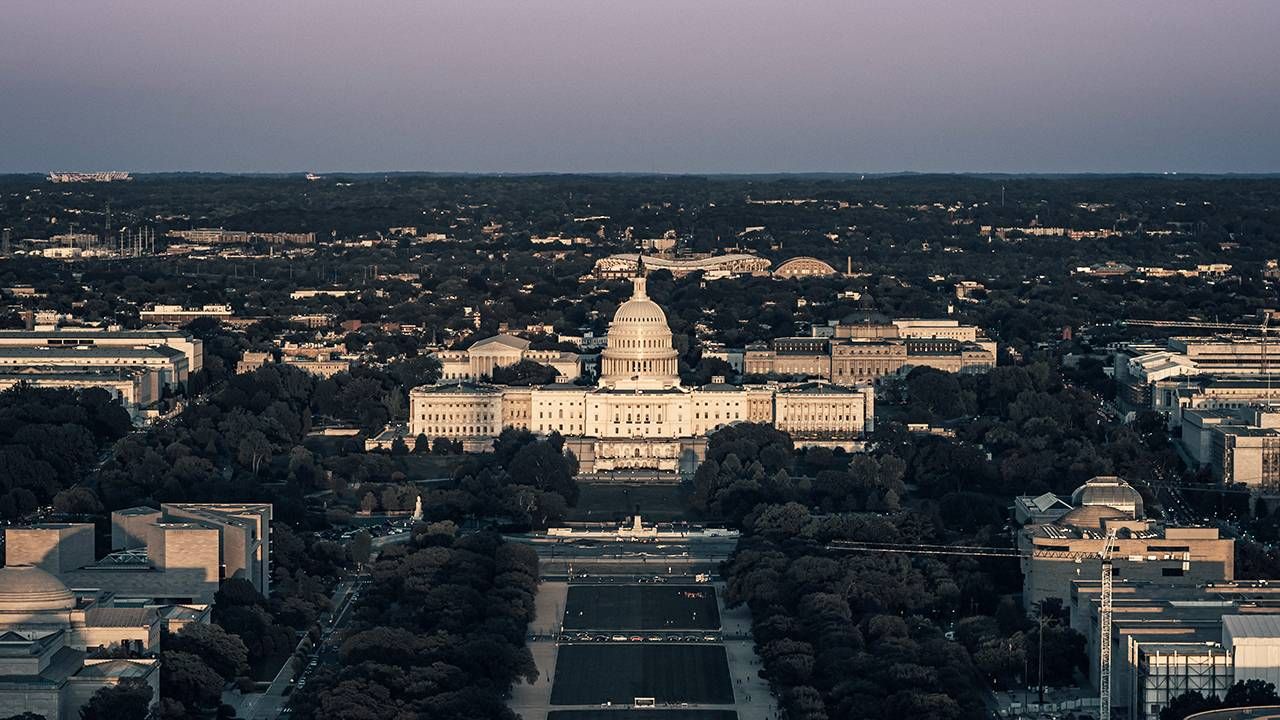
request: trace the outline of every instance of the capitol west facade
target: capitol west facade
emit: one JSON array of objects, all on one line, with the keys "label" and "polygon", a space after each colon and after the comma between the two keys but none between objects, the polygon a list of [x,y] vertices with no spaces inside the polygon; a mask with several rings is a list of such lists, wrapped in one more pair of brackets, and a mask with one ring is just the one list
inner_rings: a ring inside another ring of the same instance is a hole
[{"label": "capitol west facade", "polygon": [[505,427],[519,428],[543,435],[559,432],[576,455],[583,473],[646,470],[668,473],[691,473],[702,459],[708,433],[735,422],[768,423],[792,435],[798,444],[850,447],[873,428],[874,392],[870,386],[847,388],[823,382],[738,386],[717,382],[694,388],[681,387],[678,375],[678,357],[664,311],[647,296],[644,276],[633,277],[633,296],[619,307],[610,326],[597,387],[561,383],[532,387],[508,387],[472,381],[451,382],[415,388],[410,392],[410,435],[460,440],[467,450],[485,450]]}]

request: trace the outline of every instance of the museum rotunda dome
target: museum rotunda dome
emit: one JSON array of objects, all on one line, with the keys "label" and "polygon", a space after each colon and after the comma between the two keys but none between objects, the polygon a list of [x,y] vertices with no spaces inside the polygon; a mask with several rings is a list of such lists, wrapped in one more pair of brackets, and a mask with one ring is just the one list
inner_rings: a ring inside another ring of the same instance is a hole
[{"label": "museum rotunda dome", "polygon": [[75,597],[63,582],[53,575],[38,567],[22,565],[0,567],[0,608],[4,612],[49,612],[66,611],[75,607],[76,602]]}]

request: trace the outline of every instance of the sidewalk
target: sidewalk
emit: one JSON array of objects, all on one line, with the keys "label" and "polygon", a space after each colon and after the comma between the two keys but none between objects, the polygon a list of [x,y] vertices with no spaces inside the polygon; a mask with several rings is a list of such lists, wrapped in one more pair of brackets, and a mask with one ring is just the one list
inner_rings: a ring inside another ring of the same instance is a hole
[{"label": "sidewalk", "polygon": [[513,686],[509,707],[525,720],[545,720],[550,709],[550,699],[557,658],[557,645],[554,639],[560,626],[568,589],[568,583],[544,581],[539,586],[535,599],[536,617],[529,627],[528,645],[539,674],[538,680],[532,685],[519,682]]},{"label": "sidewalk", "polygon": [[720,610],[723,642],[726,649],[730,676],[733,685],[739,720],[766,720],[777,717],[778,709],[768,684],[757,675],[762,666],[756,655],[751,633],[751,614],[745,604],[736,608],[726,608],[724,601],[725,588],[724,583],[715,583]]}]

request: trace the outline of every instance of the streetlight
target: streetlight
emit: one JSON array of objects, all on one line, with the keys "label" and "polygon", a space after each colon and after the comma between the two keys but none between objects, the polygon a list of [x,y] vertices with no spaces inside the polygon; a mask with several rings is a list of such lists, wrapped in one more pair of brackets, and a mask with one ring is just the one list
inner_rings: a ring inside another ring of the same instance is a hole
[{"label": "streetlight", "polygon": [[1039,705],[1043,708],[1044,700],[1043,643],[1043,633],[1044,625],[1043,606],[1038,604],[1037,606],[1038,614],[1038,685]]}]

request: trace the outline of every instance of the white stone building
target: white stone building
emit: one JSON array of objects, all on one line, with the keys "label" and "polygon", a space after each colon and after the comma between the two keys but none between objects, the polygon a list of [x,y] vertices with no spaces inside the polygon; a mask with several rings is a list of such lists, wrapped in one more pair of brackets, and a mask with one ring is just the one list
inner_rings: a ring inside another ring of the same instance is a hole
[{"label": "white stone building", "polygon": [[[596,387],[576,385],[565,382],[528,388],[505,387],[445,376],[445,383],[412,389],[410,435],[460,440],[468,450],[485,450],[505,427],[520,428],[539,434],[560,433],[577,456],[583,473],[644,470],[671,473],[691,473],[703,457],[707,434],[736,422],[770,423],[791,434],[798,444],[851,447],[873,427],[874,393],[870,386],[848,388],[822,382],[737,386],[716,382],[695,389],[681,386],[678,374],[678,358],[663,309],[647,296],[645,277],[633,277],[634,295],[618,309],[609,330],[607,346],[601,356],[601,376]],[[484,345],[511,348],[501,351],[511,358],[524,349],[503,342]]]},{"label": "white stone building", "polygon": [[581,359],[577,353],[554,350],[532,350],[530,340],[505,333],[477,341],[465,350],[443,351],[435,353],[435,357],[441,361],[441,379],[447,381],[481,381],[489,378],[495,369],[512,366],[522,361],[532,361],[555,368],[562,378],[572,381],[581,375]]}]

